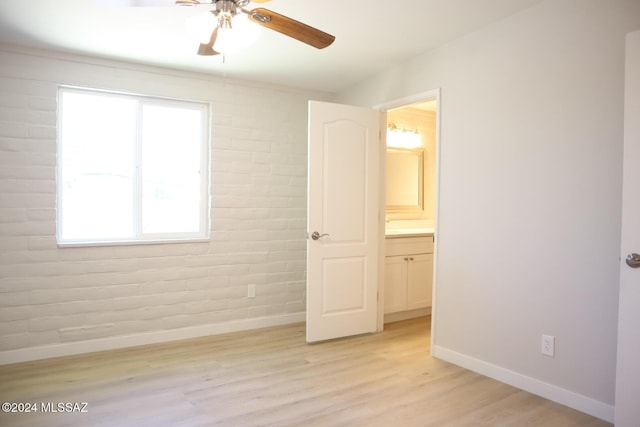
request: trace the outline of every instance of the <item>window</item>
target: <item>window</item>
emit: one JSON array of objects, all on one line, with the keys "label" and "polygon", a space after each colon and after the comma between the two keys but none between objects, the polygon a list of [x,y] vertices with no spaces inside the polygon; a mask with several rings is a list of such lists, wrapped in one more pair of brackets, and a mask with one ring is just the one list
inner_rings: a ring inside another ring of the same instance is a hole
[{"label": "window", "polygon": [[58,114],[59,119],[57,189],[58,198],[57,235],[59,244],[81,244],[204,239],[208,237],[208,108],[206,104],[69,88],[60,88]]}]

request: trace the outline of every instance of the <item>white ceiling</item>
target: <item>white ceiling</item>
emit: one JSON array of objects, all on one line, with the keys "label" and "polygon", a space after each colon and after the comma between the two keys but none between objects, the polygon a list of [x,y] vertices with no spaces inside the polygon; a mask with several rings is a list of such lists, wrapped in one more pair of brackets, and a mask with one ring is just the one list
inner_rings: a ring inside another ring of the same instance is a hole
[{"label": "white ceiling", "polygon": [[[211,6],[200,6],[192,8],[171,6],[173,0],[145,0],[170,6],[162,7],[99,7],[91,0],[1,0],[0,5],[0,43],[80,54],[237,78],[254,80],[295,87],[333,92],[337,92],[393,65],[529,7],[542,0],[377,0],[276,0],[260,5],[252,3],[247,8],[264,7],[337,36],[336,41],[326,49],[319,50],[265,28],[256,44],[236,54],[227,56],[224,64],[221,56],[205,57],[195,55],[199,43],[191,39],[185,27],[185,19]],[[131,4],[132,0],[108,0],[115,4]],[[104,4],[105,0],[95,2]]]}]

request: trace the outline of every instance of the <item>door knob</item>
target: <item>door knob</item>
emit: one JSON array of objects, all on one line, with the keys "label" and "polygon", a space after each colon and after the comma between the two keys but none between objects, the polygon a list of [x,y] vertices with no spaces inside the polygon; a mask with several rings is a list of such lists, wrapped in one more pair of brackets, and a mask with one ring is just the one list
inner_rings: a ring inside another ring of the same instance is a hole
[{"label": "door knob", "polygon": [[626,263],[629,267],[634,268],[640,268],[640,255],[636,253],[630,253],[626,258]]},{"label": "door knob", "polygon": [[318,231],[314,231],[311,236],[313,240],[318,240],[323,237],[328,236],[330,235],[327,233],[320,234]]}]

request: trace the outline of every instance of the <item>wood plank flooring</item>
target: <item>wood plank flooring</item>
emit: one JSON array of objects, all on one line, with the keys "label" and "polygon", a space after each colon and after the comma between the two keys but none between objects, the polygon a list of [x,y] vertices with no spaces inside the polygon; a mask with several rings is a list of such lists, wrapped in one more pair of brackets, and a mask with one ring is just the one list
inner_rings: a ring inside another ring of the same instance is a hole
[{"label": "wood plank flooring", "polygon": [[[427,317],[387,324],[383,333],[310,345],[305,343],[305,325],[298,324],[189,340],[10,365],[0,366],[0,402],[35,402],[38,413],[0,413],[0,427],[109,426],[297,426],[395,426],[474,426],[599,427],[611,424],[436,359],[429,357],[429,321]],[[42,407],[57,408],[57,403],[87,403],[86,412],[43,412]]]}]

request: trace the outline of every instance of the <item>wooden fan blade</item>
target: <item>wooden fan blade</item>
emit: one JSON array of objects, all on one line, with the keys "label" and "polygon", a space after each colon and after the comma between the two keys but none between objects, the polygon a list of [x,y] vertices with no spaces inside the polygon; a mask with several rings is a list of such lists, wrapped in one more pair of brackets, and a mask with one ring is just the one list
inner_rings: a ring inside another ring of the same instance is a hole
[{"label": "wooden fan blade", "polygon": [[218,27],[216,27],[212,33],[208,44],[200,44],[198,49],[197,54],[203,56],[209,56],[218,55],[219,53],[212,48],[216,40],[218,31]]},{"label": "wooden fan blade", "polygon": [[263,26],[303,42],[319,49],[325,48],[333,43],[336,37],[310,26],[285,16],[264,8],[257,8],[250,11],[248,16],[253,21]]}]

